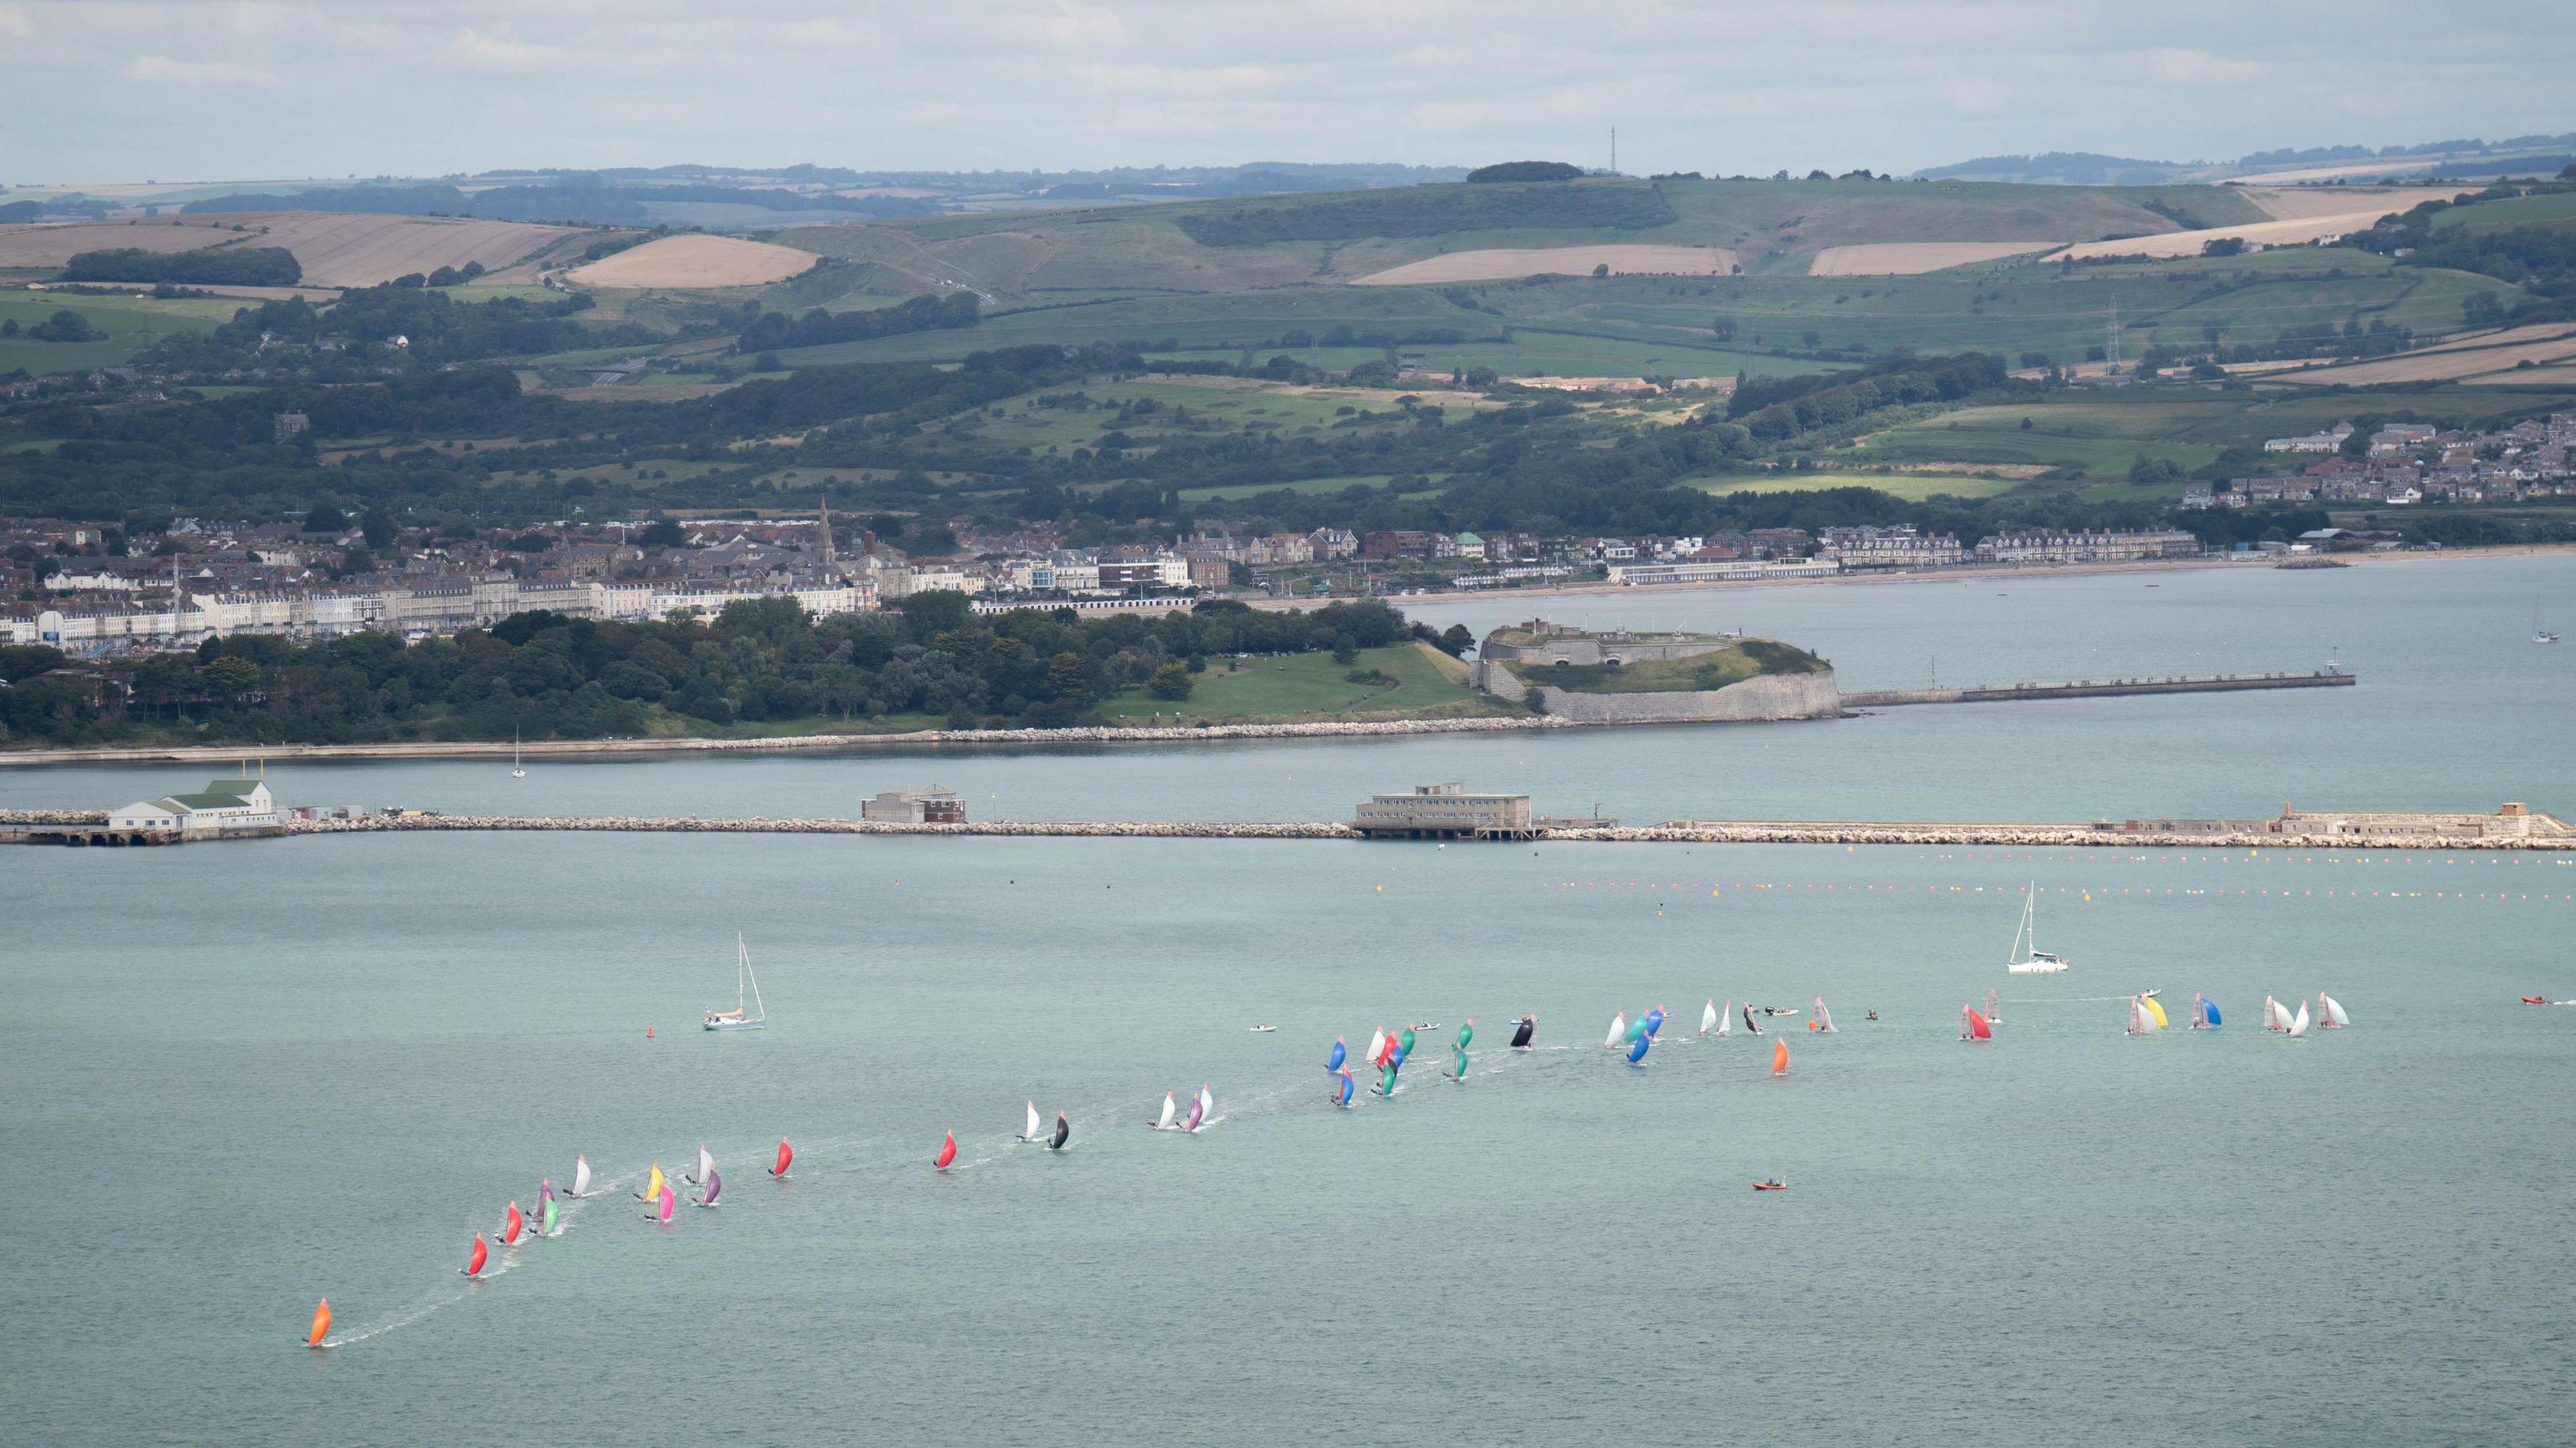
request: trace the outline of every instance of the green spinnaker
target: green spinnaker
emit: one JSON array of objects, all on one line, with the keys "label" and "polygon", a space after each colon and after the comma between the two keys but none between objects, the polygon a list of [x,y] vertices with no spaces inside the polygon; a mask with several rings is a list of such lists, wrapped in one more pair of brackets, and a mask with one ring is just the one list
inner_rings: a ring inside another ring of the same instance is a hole
[{"label": "green spinnaker", "polygon": [[1455,1075],[1462,1080],[1468,1071],[1468,1056],[1463,1043],[1456,1047],[1456,1066]]},{"label": "green spinnaker", "polygon": [[1382,1079],[1380,1088],[1381,1094],[1392,1096],[1397,1078],[1397,1068],[1391,1063],[1383,1069]]},{"label": "green spinnaker", "polygon": [[1462,1024],[1456,1038],[1456,1045],[1462,1050],[1472,1041],[1474,1033],[1472,1021]]},{"label": "green spinnaker", "polygon": [[1646,1026],[1646,1018],[1642,1015],[1627,1028],[1623,1041],[1631,1045],[1644,1033]]},{"label": "green spinnaker", "polygon": [[558,1223],[558,1209],[555,1199],[549,1196],[544,1203],[540,1234],[550,1237],[556,1234]]},{"label": "green spinnaker", "polygon": [[1416,1033],[1410,1026],[1403,1030],[1399,1039],[1400,1050],[1409,1057],[1415,1047],[1416,1041]]}]

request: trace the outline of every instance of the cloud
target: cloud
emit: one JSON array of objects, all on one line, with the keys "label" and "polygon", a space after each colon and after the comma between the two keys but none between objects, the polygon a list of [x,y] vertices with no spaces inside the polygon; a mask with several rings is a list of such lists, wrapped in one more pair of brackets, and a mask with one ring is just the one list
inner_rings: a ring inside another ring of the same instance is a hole
[{"label": "cloud", "polygon": [[2265,80],[2272,72],[2272,66],[2258,60],[2224,58],[2202,50],[2163,48],[2143,51],[2134,57],[2137,64],[2151,78],[2166,85],[2197,86],[2247,84]]},{"label": "cloud", "polygon": [[256,86],[275,83],[274,74],[260,67],[236,62],[181,60],[159,55],[143,55],[131,59],[118,72],[124,79],[149,84]]},{"label": "cloud", "polygon": [[[2576,7],[2530,0],[2449,0],[2436,27],[2398,0],[2162,0],[1809,0],[1614,0],[1573,11],[1557,0],[986,0],[947,6],[900,0],[244,0],[0,0],[12,84],[0,88],[0,127],[22,167],[101,181],[155,175],[439,173],[509,166],[803,160],[893,171],[1356,158],[1462,165],[1523,154],[1595,161],[1615,125],[1629,170],[1903,169],[1997,152],[2081,149],[2132,155],[2227,156],[2282,145],[2392,142],[2572,129],[2576,114],[2550,79],[2576,65]],[[188,91],[255,87],[226,127],[205,127]]]}]

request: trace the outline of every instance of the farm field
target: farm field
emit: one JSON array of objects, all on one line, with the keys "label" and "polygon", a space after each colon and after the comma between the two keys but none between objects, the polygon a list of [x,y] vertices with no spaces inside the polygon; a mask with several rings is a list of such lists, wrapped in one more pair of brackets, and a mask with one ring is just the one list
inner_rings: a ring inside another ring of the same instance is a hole
[{"label": "farm field", "polygon": [[791,278],[815,266],[814,254],[786,246],[713,235],[679,235],[642,243],[571,271],[572,281],[602,288],[716,288],[761,285]]},{"label": "farm field", "polygon": [[2474,208],[2436,213],[2431,224],[2436,231],[2453,230],[2475,233],[2531,225],[2563,227],[2576,221],[2576,192],[2524,197],[2481,203]]},{"label": "farm field", "polygon": [[1467,281],[1512,279],[1543,274],[1586,275],[1605,265],[1613,274],[1724,276],[1738,266],[1737,254],[1726,248],[1630,244],[1454,251],[1352,279],[1353,286],[1424,285]]},{"label": "farm field", "polygon": [[2478,188],[2417,186],[2395,187],[2247,187],[2232,188],[2276,221],[2328,215],[2347,215],[2375,210],[2378,215],[2402,213],[2427,200],[2449,200]]},{"label": "farm field", "polygon": [[1139,447],[1173,435],[1221,435],[1251,428],[1294,436],[1326,436],[1357,429],[1382,431],[1411,425],[1396,398],[1419,394],[1425,406],[1442,408],[1454,419],[1468,409],[1489,406],[1480,396],[1442,392],[1413,394],[1393,390],[1303,386],[1230,378],[1155,377],[1074,390],[1082,405],[1042,405],[1037,394],[1018,397],[961,420],[960,431],[999,445],[1048,451],[1097,446],[1106,432],[1123,432]]},{"label": "farm field", "polygon": [[[228,299],[176,299],[172,300],[0,291],[0,317],[17,322],[19,336],[0,338],[0,374],[24,368],[31,375],[91,370],[125,363],[154,340],[181,331],[205,331],[230,318],[240,302]],[[77,311],[105,339],[80,343],[41,341],[24,335],[27,329],[44,322],[59,310]]]},{"label": "farm field", "polygon": [[1819,277],[1913,275],[2048,250],[2060,244],[2046,241],[1871,243],[1826,248],[1813,256],[1808,274]]},{"label": "farm field", "polygon": [[[1359,650],[1355,665],[1338,665],[1325,653],[1300,654],[1285,658],[1211,659],[1187,701],[1156,700],[1140,691],[1118,695],[1104,702],[1101,710],[1115,723],[1145,723],[1158,713],[1164,722],[1271,720],[1294,718],[1377,718],[1436,710],[1444,715],[1475,715],[1499,712],[1461,682],[1454,682],[1433,658],[1427,645],[1407,643]],[[1373,670],[1395,680],[1401,687],[1348,681],[1346,674]],[[1227,663],[1239,663],[1238,669],[1229,673]]]},{"label": "farm field", "polygon": [[2482,346],[2467,345],[2414,352],[2347,365],[2303,371],[2296,376],[2298,383],[2312,385],[2342,384],[2360,386],[2396,382],[2456,381],[2518,382],[2531,380],[2530,371],[2548,364],[2576,361],[2576,324],[2560,324],[2555,327],[2526,329],[2554,333],[2543,338]]},{"label": "farm field", "polygon": [[231,213],[93,224],[0,227],[0,268],[60,269],[76,252],[130,247],[163,252],[194,251],[218,246],[281,247],[293,252],[302,268],[304,285],[324,287],[371,286],[405,274],[478,263],[498,272],[578,231],[570,228],[457,218],[290,211]]},{"label": "farm field", "polygon": [[1937,495],[1967,498],[1995,496],[2023,486],[2023,480],[2007,477],[1990,478],[1966,474],[1895,474],[1855,471],[1818,470],[1813,472],[1739,473],[1684,479],[1683,484],[1723,497],[1739,493],[1802,493],[1863,486],[1916,503]]},{"label": "farm field", "polygon": [[2095,257],[2141,255],[2162,258],[2180,258],[2200,255],[2207,242],[2224,239],[2242,240],[2249,246],[2293,246],[2354,231],[2366,230],[2388,212],[2379,209],[2311,216],[2082,244],[2067,248],[2061,255],[2080,261]]},{"label": "farm field", "polygon": [[1185,503],[1246,498],[1270,492],[1283,491],[1309,495],[1321,495],[1335,493],[1354,486],[1381,488],[1388,480],[1388,475],[1364,475],[1303,479],[1292,482],[1184,488],[1178,490],[1178,495]]}]

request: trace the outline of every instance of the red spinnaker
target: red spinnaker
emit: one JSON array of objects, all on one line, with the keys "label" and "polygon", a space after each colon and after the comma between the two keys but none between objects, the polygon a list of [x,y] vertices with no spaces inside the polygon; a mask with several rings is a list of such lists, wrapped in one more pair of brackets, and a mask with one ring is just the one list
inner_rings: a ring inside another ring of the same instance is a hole
[{"label": "red spinnaker", "polygon": [[942,1148],[934,1163],[935,1168],[946,1170],[956,1160],[957,1150],[952,1131],[945,1135]]},{"label": "red spinnaker", "polygon": [[467,1265],[463,1273],[470,1278],[478,1276],[486,1263],[488,1252],[487,1245],[482,1235],[478,1232],[475,1237]]},{"label": "red spinnaker", "polygon": [[782,1178],[786,1175],[793,1159],[792,1149],[788,1141],[782,1138],[778,1146],[776,1163],[770,1174]]}]

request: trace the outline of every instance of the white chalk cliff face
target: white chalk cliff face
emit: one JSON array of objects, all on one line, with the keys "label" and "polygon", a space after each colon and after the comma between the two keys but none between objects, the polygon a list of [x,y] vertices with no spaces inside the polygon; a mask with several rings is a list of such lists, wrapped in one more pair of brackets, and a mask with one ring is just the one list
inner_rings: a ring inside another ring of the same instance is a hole
[{"label": "white chalk cliff face", "polygon": [[1732,722],[1767,721],[1838,717],[1842,709],[1835,675],[1829,670],[1815,673],[1758,676],[1711,691],[1600,694],[1571,692],[1544,685],[1536,687],[1548,715],[1579,723]]}]

